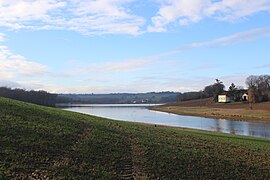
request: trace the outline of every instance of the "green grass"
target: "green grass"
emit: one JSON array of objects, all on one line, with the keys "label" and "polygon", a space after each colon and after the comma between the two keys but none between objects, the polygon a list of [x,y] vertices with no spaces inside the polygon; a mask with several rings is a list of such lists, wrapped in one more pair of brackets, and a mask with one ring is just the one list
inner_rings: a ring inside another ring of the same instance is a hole
[{"label": "green grass", "polygon": [[18,179],[29,178],[50,178],[101,179],[127,179],[136,177],[145,177],[151,179],[221,179],[270,179],[270,141],[266,139],[244,137],[176,128],[171,128],[159,126],[136,124],[128,122],[115,121],[56,109],[29,104],[3,98],[0,98],[0,179],[7,179],[14,178]]}]

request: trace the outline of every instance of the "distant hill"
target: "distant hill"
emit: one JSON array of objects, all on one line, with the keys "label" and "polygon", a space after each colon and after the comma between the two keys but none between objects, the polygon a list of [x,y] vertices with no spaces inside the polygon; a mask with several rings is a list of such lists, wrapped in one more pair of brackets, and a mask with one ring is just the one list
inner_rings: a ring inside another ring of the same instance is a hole
[{"label": "distant hill", "polygon": [[119,104],[128,103],[167,103],[176,102],[176,98],[179,93],[175,92],[150,92],[148,93],[122,93],[102,94],[59,94],[58,97],[58,102],[61,103],[83,103],[106,104],[110,103],[114,104],[121,103]]},{"label": "distant hill", "polygon": [[17,100],[31,103],[45,106],[49,106],[54,107],[56,103],[57,95],[57,94],[48,93],[48,92],[40,90],[41,91],[35,91],[33,90],[29,91],[22,89],[13,89],[5,87],[0,87],[0,97],[3,97]]}]

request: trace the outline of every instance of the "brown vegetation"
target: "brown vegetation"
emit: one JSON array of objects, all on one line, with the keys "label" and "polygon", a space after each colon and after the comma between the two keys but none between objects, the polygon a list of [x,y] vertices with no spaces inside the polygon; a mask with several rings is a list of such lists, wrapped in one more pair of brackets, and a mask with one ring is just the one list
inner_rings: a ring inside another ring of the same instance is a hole
[{"label": "brown vegetation", "polygon": [[258,122],[270,123],[270,102],[254,103],[252,110],[249,107],[249,103],[244,103],[240,102],[234,103],[214,103],[211,97],[206,99],[194,100],[175,103],[168,104],[160,106],[153,107],[150,109],[154,110],[182,115],[201,116],[201,117],[218,118],[236,120],[240,120]]},{"label": "brown vegetation", "polygon": [[[235,109],[249,109],[249,104],[245,102],[227,103],[217,103],[213,102],[212,98],[204,98],[206,99],[201,99],[186,101],[181,102],[173,103],[166,104],[166,106],[171,106],[190,107],[203,107],[216,108]],[[263,110],[270,111],[270,101],[266,102],[256,103],[253,105],[253,110]]]}]

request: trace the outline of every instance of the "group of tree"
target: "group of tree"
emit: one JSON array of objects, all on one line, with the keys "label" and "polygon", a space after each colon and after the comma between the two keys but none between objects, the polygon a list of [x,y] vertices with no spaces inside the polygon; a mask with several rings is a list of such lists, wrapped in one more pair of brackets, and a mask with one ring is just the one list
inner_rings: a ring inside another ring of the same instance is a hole
[{"label": "group of tree", "polygon": [[249,101],[252,103],[265,101],[269,101],[270,99],[270,75],[261,75],[257,76],[251,75],[246,80],[246,84],[248,87]]},{"label": "group of tree", "polygon": [[45,91],[35,91],[33,90],[29,91],[22,89],[13,89],[5,87],[0,87],[0,97],[4,97],[40,105],[50,106],[54,107],[57,104],[77,103],[90,104],[103,104],[108,103],[106,104],[127,103],[163,103],[174,102],[176,101],[176,97],[178,93],[174,92],[160,92],[138,93],[123,93],[101,94],[55,94],[49,93]]},{"label": "group of tree", "polygon": [[213,97],[213,100],[216,101],[218,100],[218,95],[224,92],[224,90],[225,86],[224,86],[223,82],[218,79],[215,80],[217,81],[213,84],[206,86],[203,91],[193,92],[179,93],[177,97],[177,101],[179,102],[181,101],[185,101],[197,99],[201,99],[206,98]]},{"label": "group of tree", "polygon": [[242,101],[242,96],[244,93],[248,93],[248,98],[250,102],[256,102],[269,101],[270,99],[270,75],[263,75],[255,76],[253,75],[246,78],[246,84],[248,88],[248,90],[247,90],[242,87],[237,86],[233,83],[231,83],[231,84],[227,91],[225,91],[225,87],[223,83],[223,82],[218,79],[216,79],[215,83],[212,84],[207,86],[201,91],[193,92],[179,93],[177,97],[177,102],[184,101],[213,97],[213,99],[216,103],[218,100],[218,95],[219,95],[225,92],[229,96],[232,101]]},{"label": "group of tree", "polygon": [[165,103],[174,102],[176,101],[176,97],[178,93],[174,92],[164,91],[166,92],[158,92],[136,93],[121,93],[99,94],[59,94],[57,98],[57,102],[60,103],[68,103],[93,104],[119,104],[140,103]]},{"label": "group of tree", "polygon": [[223,83],[223,82],[218,79],[215,80],[217,81],[213,84],[205,87],[204,89],[204,93],[206,93],[208,97],[213,97],[213,99],[216,103],[218,100],[218,95],[222,94],[224,91],[225,87]]},{"label": "group of tree", "polygon": [[13,99],[26,102],[37,104],[39,105],[50,106],[54,107],[56,103],[57,98],[57,94],[52,94],[45,91],[36,91],[30,90],[32,91],[28,91],[21,89],[13,89],[5,87],[0,87],[0,97],[4,97]]}]

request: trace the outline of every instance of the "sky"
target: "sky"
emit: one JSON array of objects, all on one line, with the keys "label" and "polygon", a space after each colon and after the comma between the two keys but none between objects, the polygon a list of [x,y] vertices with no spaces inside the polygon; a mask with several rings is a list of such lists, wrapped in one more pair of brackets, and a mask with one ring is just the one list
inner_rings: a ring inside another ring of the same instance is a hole
[{"label": "sky", "polygon": [[216,79],[220,79],[225,85],[227,90],[231,83],[245,87],[245,79],[250,75],[270,74],[270,0],[130,0],[0,0],[0,86],[25,89],[44,90],[55,93],[119,93],[154,92],[167,91],[184,92],[201,90],[206,86],[214,83]]}]

